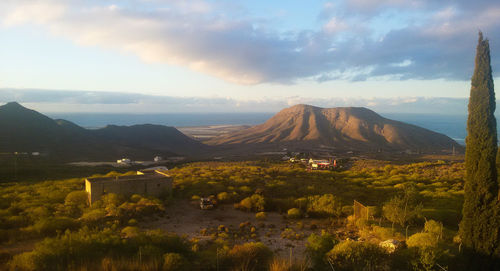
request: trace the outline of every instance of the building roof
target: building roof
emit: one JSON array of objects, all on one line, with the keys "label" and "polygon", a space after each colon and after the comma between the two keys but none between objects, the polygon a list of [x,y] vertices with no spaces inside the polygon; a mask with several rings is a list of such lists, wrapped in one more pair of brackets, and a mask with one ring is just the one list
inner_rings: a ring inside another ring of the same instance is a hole
[{"label": "building roof", "polygon": [[119,176],[111,177],[105,177],[87,178],[86,180],[91,183],[113,182],[125,182],[134,181],[147,180],[160,179],[164,179],[166,180],[171,178],[168,175],[155,172],[155,173],[140,175]]}]

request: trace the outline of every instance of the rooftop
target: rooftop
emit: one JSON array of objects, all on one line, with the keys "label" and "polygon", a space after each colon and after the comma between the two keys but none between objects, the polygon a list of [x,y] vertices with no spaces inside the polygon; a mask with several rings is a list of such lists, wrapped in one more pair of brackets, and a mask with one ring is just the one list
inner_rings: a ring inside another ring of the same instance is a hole
[{"label": "rooftop", "polygon": [[86,180],[92,183],[111,182],[109,181],[118,182],[123,182],[144,180],[159,179],[168,179],[169,177],[168,175],[157,172],[153,173],[150,173],[142,175],[117,176],[113,177],[105,177],[87,178]]}]

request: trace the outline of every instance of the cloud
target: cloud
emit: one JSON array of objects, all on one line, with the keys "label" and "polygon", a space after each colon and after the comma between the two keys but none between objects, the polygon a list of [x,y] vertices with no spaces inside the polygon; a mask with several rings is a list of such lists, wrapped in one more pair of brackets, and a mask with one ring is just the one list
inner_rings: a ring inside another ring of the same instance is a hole
[{"label": "cloud", "polygon": [[323,28],[325,32],[332,34],[332,33],[336,33],[342,31],[344,31],[348,29],[348,25],[343,21],[342,21],[335,17],[331,17],[324,26]]},{"label": "cloud", "polygon": [[[24,24],[42,25],[55,35],[66,37],[83,46],[99,46],[135,55],[146,62],[165,63],[187,67],[193,70],[239,84],[279,83],[288,84],[301,80],[313,79],[319,81],[343,79],[356,81],[374,78],[405,79],[433,79],[468,80],[472,72],[474,50],[478,29],[482,29],[488,37],[494,38],[500,36],[500,2],[483,0],[474,1],[388,0],[346,0],[334,3],[326,3],[318,16],[323,26],[318,30],[294,29],[285,32],[276,30],[264,20],[258,21],[225,0],[220,2],[200,0],[187,1],[157,0],[98,1],[94,0],[2,0],[0,4],[0,23],[6,27]],[[411,14],[412,19],[397,23],[391,22],[391,26],[381,34],[374,22],[385,16],[388,12],[395,14]],[[493,39],[491,44],[492,52],[500,51],[500,40]],[[499,67],[499,61],[493,57],[493,68]]]},{"label": "cloud", "polygon": [[32,89],[0,89],[0,104],[14,101],[43,112],[82,112],[93,113],[97,112],[108,113],[182,113],[205,112],[277,112],[284,108],[298,104],[309,104],[326,108],[335,107],[348,107],[352,106],[367,107],[380,113],[386,112],[440,114],[444,113],[451,114],[465,115],[467,111],[467,98],[434,98],[418,97],[372,98],[350,97],[314,98],[299,96],[293,96],[281,98],[275,98],[263,97],[259,99],[237,99],[225,97],[190,97],[156,96],[131,93],[85,91],[52,90]]}]

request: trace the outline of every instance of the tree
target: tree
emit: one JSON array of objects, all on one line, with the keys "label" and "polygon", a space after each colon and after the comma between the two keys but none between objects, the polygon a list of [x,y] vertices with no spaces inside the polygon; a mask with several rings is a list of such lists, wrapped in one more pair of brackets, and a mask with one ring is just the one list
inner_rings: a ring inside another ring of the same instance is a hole
[{"label": "tree", "polygon": [[410,221],[420,216],[422,208],[422,204],[418,203],[417,200],[418,191],[416,189],[414,185],[408,184],[403,187],[403,193],[400,195],[393,198],[383,205],[383,214],[385,218],[392,222],[392,227],[394,227],[394,223],[398,223],[402,228]]},{"label": "tree", "polygon": [[[475,256],[493,257],[496,251],[498,257],[499,249],[500,226],[499,219],[498,186],[496,165],[497,145],[497,133],[496,120],[494,114],[496,104],[490,59],[489,41],[484,38],[480,31],[476,54],[474,73],[472,77],[469,103],[468,108],[469,112],[467,125],[466,154],[465,158],[466,164],[465,195],[464,194],[463,216],[460,226],[461,239],[465,248]],[[478,267],[474,265],[478,268],[488,269],[492,267]]]}]

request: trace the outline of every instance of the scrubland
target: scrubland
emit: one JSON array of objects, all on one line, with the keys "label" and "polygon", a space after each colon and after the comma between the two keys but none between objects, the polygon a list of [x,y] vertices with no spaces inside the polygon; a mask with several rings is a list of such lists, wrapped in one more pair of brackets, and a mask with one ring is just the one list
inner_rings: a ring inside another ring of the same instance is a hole
[{"label": "scrubland", "polygon": [[[386,162],[360,160],[355,162],[350,169],[342,171],[308,171],[300,164],[255,161],[243,162],[205,162],[185,164],[169,170],[174,182],[174,191],[157,198],[137,195],[127,196],[108,194],[90,208],[87,203],[84,180],[80,178],[29,183],[3,183],[0,188],[0,261],[4,269],[23,270],[330,270],[433,270],[441,269],[456,270],[460,268],[458,228],[463,200],[464,163],[439,161],[397,165]],[[218,209],[204,211],[197,209],[198,198],[211,195],[218,199]],[[353,203],[354,199],[369,207],[369,217],[357,219],[353,216]],[[403,245],[394,251],[379,246],[380,242],[388,239],[399,240]],[[110,172],[108,177],[122,173]]]}]

